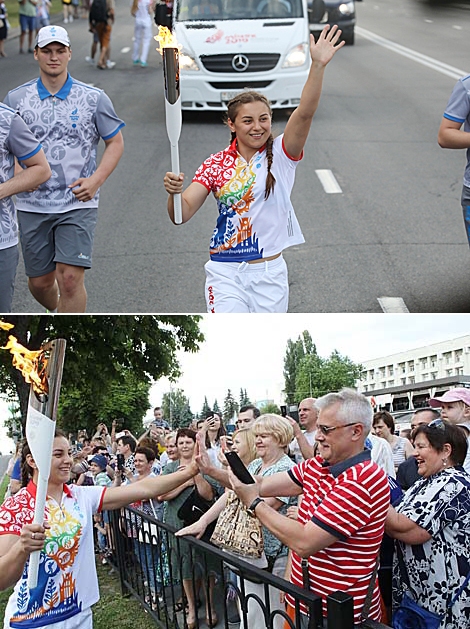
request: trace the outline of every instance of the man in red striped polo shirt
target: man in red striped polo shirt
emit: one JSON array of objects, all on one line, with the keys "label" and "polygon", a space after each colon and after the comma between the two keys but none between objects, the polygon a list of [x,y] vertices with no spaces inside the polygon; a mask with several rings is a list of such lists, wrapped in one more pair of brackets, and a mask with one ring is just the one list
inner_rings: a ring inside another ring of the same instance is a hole
[{"label": "man in red striped polo shirt", "polygon": [[[323,615],[326,616],[326,596],[340,589],[354,597],[354,621],[359,624],[370,581],[374,571],[384,530],[384,525],[390,500],[390,492],[386,473],[370,458],[370,451],[363,445],[372,425],[373,410],[367,398],[351,389],[344,389],[337,393],[330,393],[316,400],[315,406],[319,411],[317,426],[318,455],[299,464],[290,470],[257,480],[256,485],[243,485],[231,474],[232,486],[249,510],[275,535],[293,550],[291,580],[295,585],[306,586],[301,563],[302,558],[308,559],[308,587],[323,599]],[[303,494],[297,521],[289,519],[272,509],[261,497]],[[368,616],[374,620],[381,620],[379,589],[376,581]],[[304,627],[308,624],[307,607],[301,604]],[[287,602],[292,607],[294,602],[287,597]]]}]

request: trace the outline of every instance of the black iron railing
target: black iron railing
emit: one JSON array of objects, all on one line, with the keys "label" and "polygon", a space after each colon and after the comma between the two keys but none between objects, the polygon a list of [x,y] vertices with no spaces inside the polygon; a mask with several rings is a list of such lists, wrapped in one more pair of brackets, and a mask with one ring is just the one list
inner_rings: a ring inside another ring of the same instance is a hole
[{"label": "black iron railing", "polygon": [[[198,617],[194,627],[211,626],[218,628],[235,629],[239,625],[244,629],[265,629],[249,625],[254,607],[268,629],[354,629],[351,597],[340,591],[328,598],[328,619],[323,619],[321,599],[314,594],[268,572],[260,569],[209,544],[191,537],[175,537],[173,528],[141,512],[128,507],[111,513],[111,543],[113,551],[113,565],[119,575],[123,595],[136,597],[161,629],[188,629],[188,614],[180,575],[189,570],[192,593],[198,606]],[[284,607],[272,606],[274,588],[277,596],[290,595],[294,603],[294,614],[289,616]],[[308,627],[301,624],[300,602],[306,605],[309,611]],[[361,629],[386,629],[385,625],[372,621],[361,624]],[[259,584],[254,594],[253,583]]]}]

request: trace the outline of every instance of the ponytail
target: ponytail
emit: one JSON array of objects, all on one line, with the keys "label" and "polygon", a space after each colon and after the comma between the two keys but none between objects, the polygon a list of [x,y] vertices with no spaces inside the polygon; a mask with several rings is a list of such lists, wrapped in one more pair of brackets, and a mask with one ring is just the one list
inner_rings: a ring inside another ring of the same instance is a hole
[{"label": "ponytail", "polygon": [[274,176],[271,171],[271,168],[273,160],[273,153],[272,148],[274,139],[272,133],[268,139],[266,145],[267,170],[267,174],[265,188],[265,193],[264,200],[266,201],[270,195],[274,190],[276,180]]}]

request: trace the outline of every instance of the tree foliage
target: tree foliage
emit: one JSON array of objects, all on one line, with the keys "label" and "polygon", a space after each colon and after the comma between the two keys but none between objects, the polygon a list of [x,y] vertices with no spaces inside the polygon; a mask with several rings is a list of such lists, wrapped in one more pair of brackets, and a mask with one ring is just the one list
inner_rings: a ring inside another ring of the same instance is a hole
[{"label": "tree foliage", "polygon": [[188,398],[184,394],[183,390],[179,389],[174,389],[169,392],[163,394],[162,401],[163,416],[174,430],[181,427],[188,427],[193,420],[193,415],[191,411]]},{"label": "tree foliage", "polygon": [[270,413],[279,415],[281,414],[281,410],[280,409],[276,404],[272,402],[265,403],[267,404],[261,406],[259,410],[261,414]]},{"label": "tree foliage", "polygon": [[227,394],[224,400],[223,419],[227,421],[231,420],[237,413],[239,408],[237,401],[234,398],[232,394],[230,389],[228,389]]},{"label": "tree foliage", "polygon": [[[180,366],[176,357],[177,350],[196,352],[204,338],[199,328],[200,316],[146,315],[64,315],[60,316],[42,315],[12,315],[2,317],[2,320],[13,324],[14,328],[10,332],[0,331],[0,342],[3,347],[10,333],[29,349],[39,349],[43,343],[55,338],[65,338],[67,343],[62,382],[60,411],[66,412],[65,418],[70,429],[87,428],[91,433],[102,413],[111,418],[117,406],[121,405],[123,412],[119,416],[131,415],[141,422],[143,416],[142,409],[145,392],[143,387],[164,376],[174,381],[180,374]],[[4,395],[7,399],[19,401],[23,429],[26,420],[29,388],[19,371],[12,366],[12,357],[8,351],[0,351],[0,384]],[[73,417],[73,404],[81,404],[76,426]],[[128,387],[137,388],[135,396],[129,391],[125,400],[121,391]],[[84,426],[77,423],[84,420],[85,412],[91,413]],[[114,395],[117,405],[109,398]],[[59,426],[62,419],[59,414]]]},{"label": "tree foliage", "polygon": [[294,341],[288,338],[286,351],[284,359],[284,368],[283,372],[284,378],[284,392],[287,404],[295,404],[300,398],[297,389],[297,374],[301,362],[305,357],[310,356],[314,359],[318,357],[316,347],[309,332],[306,330]]},{"label": "tree foliage", "polygon": [[342,356],[336,349],[329,357],[324,359],[318,356],[306,356],[301,361],[297,373],[296,388],[298,395],[297,401],[309,397],[318,397],[330,392],[339,390],[344,387],[354,387],[356,381],[359,377],[362,370],[362,366],[355,363],[347,357]]},{"label": "tree foliage", "polygon": [[252,404],[251,403],[251,402],[246,389],[240,388],[239,407],[240,408],[244,406]]}]

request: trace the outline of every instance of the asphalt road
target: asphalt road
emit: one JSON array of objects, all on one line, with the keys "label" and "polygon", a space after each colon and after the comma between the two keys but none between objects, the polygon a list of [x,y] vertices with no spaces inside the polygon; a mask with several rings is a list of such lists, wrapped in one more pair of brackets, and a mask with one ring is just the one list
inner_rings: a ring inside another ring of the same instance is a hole
[{"label": "asphalt road", "polygon": [[[290,312],[380,312],[384,310],[408,310],[412,312],[469,312],[469,250],[461,218],[460,195],[465,159],[464,151],[444,151],[437,146],[437,131],[447,100],[459,75],[469,72],[470,3],[447,3],[444,7],[417,0],[366,0],[357,4],[358,28],[355,45],[341,49],[326,71],[323,94],[297,175],[292,198],[307,244],[285,251],[290,275]],[[148,69],[131,66],[133,23],[127,2],[118,1],[117,21],[112,36],[114,70],[102,72],[84,62],[92,40],[83,19],[69,25],[74,55],[69,70],[77,78],[104,88],[112,99],[119,115],[126,121],[124,158],[103,188],[95,244],[93,269],[87,272],[88,312],[155,312],[192,313],[205,311],[203,266],[208,257],[208,244],[215,222],[216,206],[212,197],[189,223],[175,228],[167,217],[162,177],[169,168],[169,145],[165,129],[162,68],[158,53],[151,49]],[[228,144],[229,134],[218,113],[185,117],[180,143],[181,167],[189,179],[204,158]],[[0,61],[1,95],[37,73],[32,55],[17,55],[18,40],[12,39],[6,43],[7,58]],[[15,312],[42,312],[30,295],[20,262],[13,305]],[[320,169],[330,171],[341,191],[328,194],[316,173]],[[275,114],[275,133],[281,132],[287,118],[282,114]]]}]

